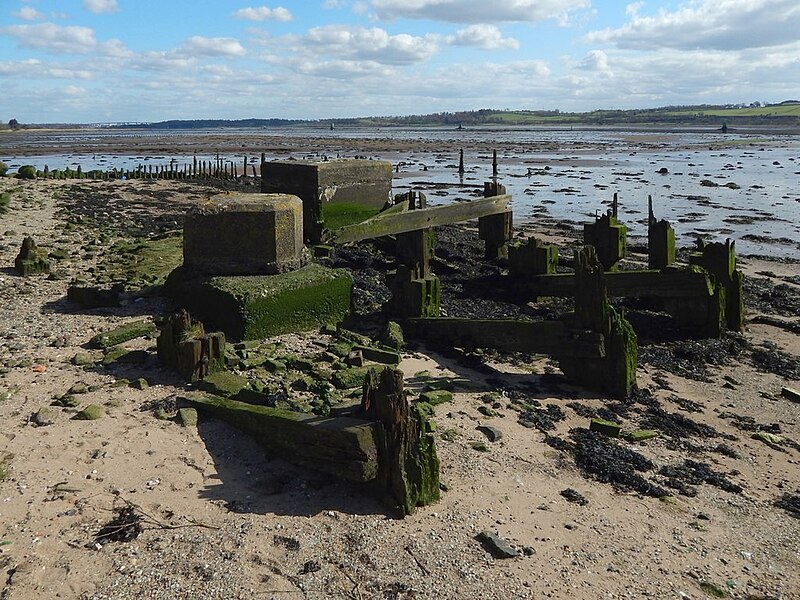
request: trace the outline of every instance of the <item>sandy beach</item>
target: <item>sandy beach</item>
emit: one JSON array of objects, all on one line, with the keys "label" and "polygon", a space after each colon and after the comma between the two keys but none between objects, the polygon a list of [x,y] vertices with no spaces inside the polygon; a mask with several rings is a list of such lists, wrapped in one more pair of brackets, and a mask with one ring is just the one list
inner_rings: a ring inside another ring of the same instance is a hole
[{"label": "sandy beach", "polygon": [[[800,388],[800,342],[797,308],[800,301],[800,264],[793,259],[743,258],[748,323],[744,335],[725,335],[720,341],[643,342],[637,374],[639,392],[625,401],[614,401],[568,383],[548,358],[486,354],[477,361],[413,345],[400,365],[412,390],[421,378],[452,381],[454,402],[436,406],[436,445],[441,462],[442,500],[398,521],[363,488],[270,456],[251,438],[212,418],[187,428],[153,414],[187,389],[178,376],[158,363],[153,335],[125,344],[141,352],[136,363],[106,366],[101,351],[86,346],[92,336],[125,322],[166,315],[174,306],[162,296],[132,295],[122,307],[88,309],[66,302],[66,288],[75,277],[97,282],[119,242],[134,230],[179,229],[183,211],[219,190],[207,183],[184,181],[30,181],[0,177],[0,192],[10,193],[9,211],[0,216],[0,359],[0,599],[272,598],[420,598],[734,598],[756,600],[800,598],[800,405],[781,394],[783,388]],[[591,474],[561,442],[578,443],[574,428],[588,428],[590,418],[610,409],[627,429],[664,427],[653,440],[618,446],[637,454],[614,456],[617,465],[644,458],[641,474],[654,486],[678,478],[685,486],[659,498]],[[164,142],[134,139],[85,151],[102,153],[189,153],[208,146],[208,139]],[[50,252],[53,275],[19,277],[12,265],[25,235]],[[522,228],[566,247],[574,246],[579,231],[551,223]],[[517,558],[496,559],[475,537],[486,529],[495,532],[518,551]],[[281,340],[290,348],[317,352],[330,341],[317,331]],[[361,144],[355,153],[406,151],[378,138]],[[73,415],[90,404],[104,407],[99,420],[75,420]],[[477,428],[485,424],[500,430],[502,438],[492,443]],[[334,142],[314,139],[313,152],[335,152]],[[116,542],[101,534],[109,525],[127,533]],[[772,444],[752,437],[761,431],[778,436]],[[453,295],[442,304],[456,311],[463,301]],[[101,235],[96,223],[118,230],[118,236]],[[237,137],[225,141],[241,149],[250,143]],[[631,264],[646,263],[646,256],[633,253]],[[541,407],[524,417],[521,405]],[[295,152],[293,147],[276,144],[273,150]],[[72,397],[71,407],[50,405]],[[214,150],[227,147],[215,137]]]}]

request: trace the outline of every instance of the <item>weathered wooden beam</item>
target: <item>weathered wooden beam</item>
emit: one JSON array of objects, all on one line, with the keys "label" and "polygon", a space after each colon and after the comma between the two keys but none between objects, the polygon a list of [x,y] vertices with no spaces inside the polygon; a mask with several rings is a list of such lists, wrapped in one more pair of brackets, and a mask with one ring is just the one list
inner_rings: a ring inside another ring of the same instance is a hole
[{"label": "weathered wooden beam", "polygon": [[471,201],[407,211],[399,214],[386,211],[366,221],[327,232],[325,238],[327,242],[336,243],[353,242],[371,238],[398,234],[441,225],[461,222],[492,215],[504,213],[510,210],[511,195],[504,194],[497,196]]},{"label": "weathered wooden beam", "polygon": [[[605,280],[608,294],[613,297],[641,297],[650,296],[662,298],[699,298],[713,296],[714,286],[708,274],[704,271],[673,267],[657,270],[628,271],[606,272]],[[521,297],[567,297],[574,296],[576,283],[575,275],[571,273],[531,276],[514,284]]]},{"label": "weathered wooden beam", "polygon": [[377,440],[381,439],[380,423],[347,417],[323,417],[241,402],[209,394],[198,393],[178,399],[182,403],[223,420],[252,436],[272,453],[290,462],[359,482],[366,482],[375,479],[378,473],[378,455]]},{"label": "weathered wooden beam", "polygon": [[515,320],[471,319],[447,318],[416,318],[406,320],[403,333],[407,336],[449,346],[490,348],[504,351],[543,354],[554,356],[569,356],[579,358],[600,358],[605,356],[603,335],[599,333],[576,331],[559,321],[536,322]]}]

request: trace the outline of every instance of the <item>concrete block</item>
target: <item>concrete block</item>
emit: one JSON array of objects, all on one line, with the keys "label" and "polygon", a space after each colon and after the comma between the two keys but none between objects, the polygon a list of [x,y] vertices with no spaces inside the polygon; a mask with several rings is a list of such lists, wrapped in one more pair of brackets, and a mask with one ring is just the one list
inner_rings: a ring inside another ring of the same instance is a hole
[{"label": "concrete block", "polygon": [[391,198],[392,168],[388,161],[357,159],[338,159],[325,161],[279,161],[262,163],[262,177],[261,192],[266,193],[294,194],[303,200],[303,223],[305,239],[312,244],[319,243],[323,229],[334,229],[366,220],[379,212]]},{"label": "concrete block", "polygon": [[304,262],[302,219],[303,202],[296,196],[285,194],[260,194],[232,193],[214,196],[211,200],[192,209],[187,213],[184,228],[184,266],[193,272],[211,275],[263,275],[280,273],[301,267]]}]

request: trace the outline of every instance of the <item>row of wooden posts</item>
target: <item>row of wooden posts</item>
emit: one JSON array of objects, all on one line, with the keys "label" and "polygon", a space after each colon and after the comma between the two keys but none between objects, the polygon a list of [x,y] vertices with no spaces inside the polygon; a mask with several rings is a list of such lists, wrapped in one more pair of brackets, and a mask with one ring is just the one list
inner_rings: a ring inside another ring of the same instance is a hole
[{"label": "row of wooden posts", "polygon": [[[179,166],[175,159],[171,159],[168,165],[140,165],[133,169],[114,168],[107,170],[95,169],[85,173],[79,164],[76,169],[50,170],[49,166],[45,165],[43,171],[37,172],[37,176],[47,179],[85,179],[101,180],[126,179],[208,179],[237,180],[250,176],[256,179],[260,174],[260,170],[255,163],[250,163],[248,157],[244,156],[241,163],[223,158],[219,156],[208,160],[200,160],[195,156],[191,164],[187,163]],[[497,151],[493,149],[492,172],[493,177],[498,177],[498,166]],[[465,171],[464,154],[463,148],[459,153],[458,173],[463,175]],[[266,161],[265,153],[261,153],[261,165]]]}]

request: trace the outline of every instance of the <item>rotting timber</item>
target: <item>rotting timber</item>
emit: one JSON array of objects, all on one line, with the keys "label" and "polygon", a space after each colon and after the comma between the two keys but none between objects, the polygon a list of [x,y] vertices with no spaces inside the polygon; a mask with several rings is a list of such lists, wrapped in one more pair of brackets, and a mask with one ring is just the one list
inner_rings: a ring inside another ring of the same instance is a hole
[{"label": "rotting timber", "polygon": [[410,402],[403,389],[403,372],[387,367],[378,374],[371,372],[364,384],[361,405],[347,416],[323,417],[245,403],[214,395],[198,393],[182,398],[182,402],[223,420],[252,435],[269,450],[291,462],[335,475],[354,482],[370,484],[398,516],[409,515],[418,506],[427,505],[439,499],[439,463],[434,440],[431,407],[423,402]]}]

